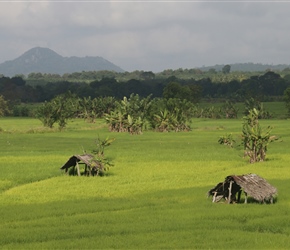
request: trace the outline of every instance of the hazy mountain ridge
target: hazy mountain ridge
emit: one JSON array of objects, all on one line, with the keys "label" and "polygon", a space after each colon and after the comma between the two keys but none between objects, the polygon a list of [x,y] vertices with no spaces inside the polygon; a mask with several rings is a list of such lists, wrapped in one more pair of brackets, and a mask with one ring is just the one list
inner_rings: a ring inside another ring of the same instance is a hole
[{"label": "hazy mountain ridge", "polygon": [[[103,70],[114,71],[119,73],[124,71],[123,69],[103,58],[98,56],[94,56],[78,57],[74,56],[68,57],[64,57],[49,48],[36,47],[27,51],[19,57],[13,60],[4,62],[0,64],[0,75],[11,77],[17,75],[27,75],[30,73],[46,73],[62,75],[66,73],[70,74],[75,72],[90,71],[98,71]],[[236,63],[234,64],[229,64],[231,67],[231,72],[235,71],[248,72],[263,72],[267,70],[276,70],[281,71],[286,68],[290,68],[290,65],[284,64],[275,65],[271,64],[253,63]],[[203,66],[197,68],[203,71],[207,71],[214,68],[217,71],[221,71],[225,64],[218,64],[211,66]]]},{"label": "hazy mountain ridge", "polygon": [[78,57],[74,56],[70,57],[63,57],[52,50],[47,48],[36,47],[29,50],[19,57],[13,60],[4,62],[0,64],[0,74],[11,77],[20,74],[28,75],[28,74],[33,72],[36,73],[45,73],[58,74],[62,75],[66,73],[70,73],[86,71],[95,71],[106,70],[120,72],[124,72],[124,70],[114,64],[103,58],[98,56],[94,57],[90,56],[84,57]]},{"label": "hazy mountain ridge", "polygon": [[[243,63],[227,64],[231,66],[231,71],[235,71],[252,72],[263,72],[270,69],[271,70],[279,70],[281,71],[286,68],[289,68],[290,66],[289,64],[281,64],[275,65],[271,64],[253,63],[249,63]],[[210,69],[214,69],[217,71],[222,71],[222,68],[226,65],[224,64],[217,64],[219,65],[209,66],[205,66],[198,68],[203,71],[207,71]]]}]

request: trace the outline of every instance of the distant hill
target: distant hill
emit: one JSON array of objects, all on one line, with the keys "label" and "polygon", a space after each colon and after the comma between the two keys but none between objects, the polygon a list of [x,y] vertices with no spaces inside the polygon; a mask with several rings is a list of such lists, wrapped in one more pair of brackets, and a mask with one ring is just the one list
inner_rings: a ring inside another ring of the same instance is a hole
[{"label": "distant hill", "polygon": [[[237,63],[233,64],[229,64],[231,67],[231,72],[234,71],[253,72],[262,72],[270,69],[271,70],[282,70],[286,68],[290,68],[290,65],[284,64],[275,65],[256,63]],[[207,71],[210,69],[214,69],[217,71],[222,71],[222,68],[226,65],[222,64],[218,64],[220,65],[209,66],[205,66],[198,68],[201,69],[203,71]]]},{"label": "distant hill", "polygon": [[48,48],[35,47],[29,50],[19,57],[13,60],[4,62],[0,64],[0,74],[10,77],[20,74],[28,75],[30,73],[45,73],[58,74],[62,75],[66,73],[70,73],[86,71],[97,71],[104,70],[120,72],[124,72],[124,70],[103,58],[98,56],[96,57],[87,56],[85,57],[63,57],[52,50]]}]

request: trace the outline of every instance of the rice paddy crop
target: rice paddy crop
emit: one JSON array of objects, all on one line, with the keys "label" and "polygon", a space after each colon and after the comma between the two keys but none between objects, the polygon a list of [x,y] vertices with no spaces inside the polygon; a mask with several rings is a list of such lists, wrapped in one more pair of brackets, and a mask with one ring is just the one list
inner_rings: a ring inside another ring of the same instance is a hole
[{"label": "rice paddy crop", "polygon": [[[191,249],[286,249],[290,247],[289,238],[290,233],[289,166],[289,154],[290,142],[289,121],[285,119],[267,120],[261,122],[266,125],[273,125],[273,133],[281,137],[279,141],[270,144],[266,162],[251,164],[243,157],[243,150],[238,144],[242,126],[242,119],[226,120],[193,119],[192,124],[193,131],[180,133],[167,133],[147,132],[135,136],[125,133],[110,133],[101,119],[95,124],[88,124],[81,120],[72,120],[64,131],[52,130],[44,130],[36,119],[1,118],[0,147],[1,174],[0,179],[0,249]],[[260,204],[253,201],[247,204],[212,203],[206,196],[207,191],[221,181],[229,174],[257,173],[278,189],[278,197],[275,204]],[[104,177],[89,177],[64,175],[59,169],[72,155],[90,151],[94,146],[94,140],[99,136],[116,138],[112,145],[106,149],[106,154],[115,163]],[[234,148],[218,144],[218,137],[231,132],[237,142]]]}]

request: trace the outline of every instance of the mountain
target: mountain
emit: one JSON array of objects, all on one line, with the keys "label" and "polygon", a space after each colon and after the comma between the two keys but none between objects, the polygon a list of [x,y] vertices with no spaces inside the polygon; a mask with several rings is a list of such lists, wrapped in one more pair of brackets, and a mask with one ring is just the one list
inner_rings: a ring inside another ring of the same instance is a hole
[{"label": "mountain", "polygon": [[62,75],[66,73],[70,73],[86,71],[97,71],[104,70],[120,72],[124,72],[124,70],[103,58],[98,56],[96,57],[87,56],[85,57],[63,57],[52,50],[48,48],[35,47],[29,50],[19,57],[13,60],[5,62],[0,64],[0,74],[10,77],[20,74],[28,75],[28,74],[33,72],[36,73],[45,73],[58,74]]}]

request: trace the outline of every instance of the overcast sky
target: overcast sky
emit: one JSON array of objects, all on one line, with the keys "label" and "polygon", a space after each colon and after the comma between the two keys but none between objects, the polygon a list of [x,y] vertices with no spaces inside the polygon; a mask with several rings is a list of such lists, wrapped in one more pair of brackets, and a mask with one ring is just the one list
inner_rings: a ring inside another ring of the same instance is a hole
[{"label": "overcast sky", "polygon": [[226,64],[250,62],[268,64],[290,64],[290,1],[188,1],[132,1],[51,1],[0,1],[0,63],[17,58],[32,47],[47,47],[65,57],[74,56],[100,56],[106,59],[127,71],[142,70],[159,72],[165,69],[193,68],[218,64]]}]

